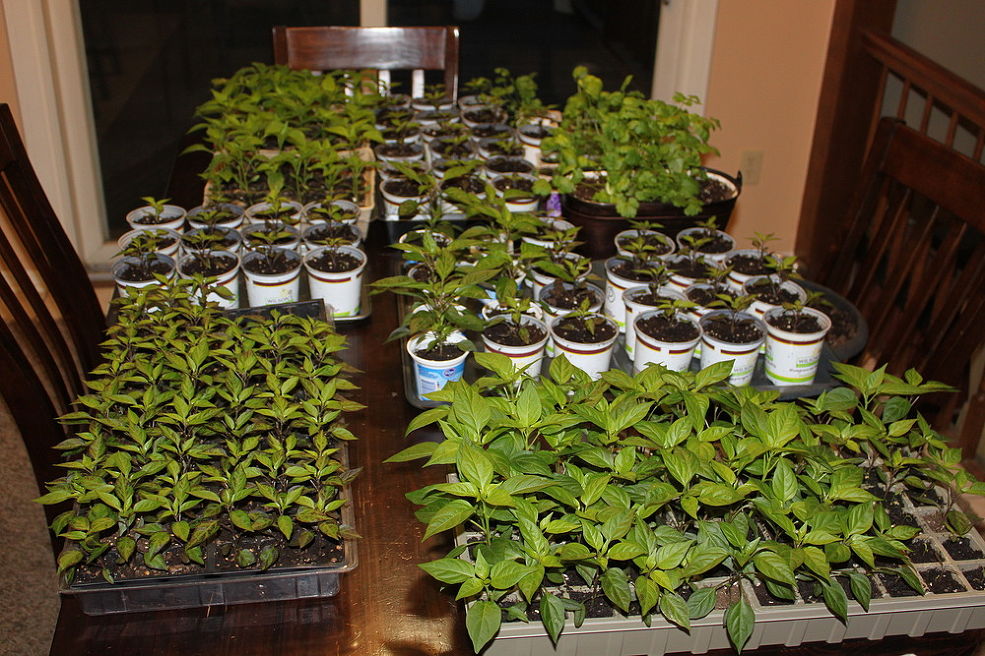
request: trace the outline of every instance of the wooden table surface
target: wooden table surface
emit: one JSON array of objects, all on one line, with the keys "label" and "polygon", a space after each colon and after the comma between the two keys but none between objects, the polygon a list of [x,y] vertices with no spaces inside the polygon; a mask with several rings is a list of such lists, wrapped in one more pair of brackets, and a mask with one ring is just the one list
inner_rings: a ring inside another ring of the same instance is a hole
[{"label": "wooden table surface", "polygon": [[[364,468],[353,489],[355,519],[360,535],[357,569],[342,576],[340,595],[335,598],[92,617],[83,615],[73,599],[64,599],[50,654],[81,656],[141,655],[318,656],[326,655],[459,656],[473,653],[464,629],[462,608],[416,565],[440,556],[448,538],[440,535],[422,543],[423,527],[413,516],[414,507],[403,497],[405,492],[439,480],[444,473],[438,468],[422,469],[419,463],[382,464],[383,460],[408,444],[402,429],[417,411],[404,400],[398,343],[382,343],[397,321],[395,298],[388,295],[374,297],[370,320],[339,328],[350,339],[346,359],[363,372],[355,381],[362,387],[353,397],[369,408],[348,417],[353,431],[361,439],[350,448],[351,465]],[[959,635],[941,635],[919,638],[899,637],[877,642],[862,640],[844,644],[770,648],[752,652],[760,656],[826,655],[893,656],[907,654],[951,656],[974,653],[983,636],[978,631]],[[187,159],[177,168],[170,197],[187,208],[197,204],[194,171],[203,169]],[[386,254],[382,226],[375,221],[368,244],[371,255],[367,281],[389,274],[393,256]],[[715,656],[733,653],[719,650]]]}]

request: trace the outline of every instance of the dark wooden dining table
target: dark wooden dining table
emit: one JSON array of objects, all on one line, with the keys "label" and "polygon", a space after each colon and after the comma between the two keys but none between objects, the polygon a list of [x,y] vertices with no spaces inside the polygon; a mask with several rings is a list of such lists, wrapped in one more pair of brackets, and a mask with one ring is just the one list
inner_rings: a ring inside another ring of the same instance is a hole
[{"label": "dark wooden dining table", "polygon": [[[360,439],[350,448],[350,463],[363,471],[353,484],[354,509],[359,539],[357,568],[343,575],[337,597],[130,614],[85,616],[73,598],[64,597],[50,653],[58,656],[169,655],[192,656],[328,656],[333,655],[456,656],[474,653],[464,628],[464,608],[416,565],[440,556],[449,538],[441,535],[422,541],[424,528],[413,516],[414,506],[403,497],[406,492],[443,479],[442,468],[422,468],[418,462],[384,465],[383,460],[408,445],[410,439],[437,439],[425,432],[404,437],[404,428],[419,411],[404,399],[399,343],[383,343],[397,323],[396,299],[386,295],[373,298],[371,316],[365,321],[337,326],[349,340],[344,359],[363,372],[353,379],[361,387],[352,397],[368,407],[348,418],[351,429]],[[754,652],[757,656],[830,655],[900,656],[905,654],[951,656],[974,655],[984,635],[978,631],[961,634],[940,634],[915,638],[901,636],[878,641],[858,640],[844,643],[765,648]],[[199,152],[178,158],[169,195],[178,204],[191,208],[201,201],[201,184],[195,172],[205,168]],[[387,250],[383,225],[373,221],[367,243],[370,260],[367,281],[390,274],[397,254]],[[710,652],[715,656],[734,653],[726,650]],[[580,652],[576,656],[604,656]]]}]

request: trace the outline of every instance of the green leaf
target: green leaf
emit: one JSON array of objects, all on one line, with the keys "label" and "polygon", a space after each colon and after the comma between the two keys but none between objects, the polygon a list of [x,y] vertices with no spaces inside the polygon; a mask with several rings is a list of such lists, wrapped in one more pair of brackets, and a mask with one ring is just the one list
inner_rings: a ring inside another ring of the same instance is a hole
[{"label": "green leaf", "polygon": [[58,572],[62,572],[78,563],[83,559],[83,555],[82,551],[75,549],[64,551],[58,556]]},{"label": "green leaf", "polygon": [[238,509],[229,512],[229,517],[233,524],[238,528],[245,531],[253,531],[253,522],[246,511]]},{"label": "green leaf", "polygon": [[266,546],[261,551],[259,560],[261,567],[261,571],[265,571],[271,567],[276,562],[279,557],[279,552],[277,548],[273,546]]},{"label": "green leaf", "polygon": [[632,600],[632,595],[628,578],[623,570],[617,567],[611,567],[603,572],[600,578],[600,582],[604,593],[615,606],[625,612],[629,612],[629,606]]},{"label": "green leaf", "polygon": [[717,590],[713,587],[706,587],[695,590],[688,598],[687,603],[690,619],[699,619],[705,617],[714,609],[717,599]]},{"label": "green leaf", "polygon": [[117,540],[116,546],[116,550],[123,562],[129,561],[136,547],[136,542],[132,537],[124,536]]},{"label": "green leaf", "polygon": [[688,556],[684,567],[682,571],[682,576],[687,577],[692,577],[703,573],[712,569],[722,562],[728,555],[724,549],[707,544],[697,544],[690,552]]},{"label": "green leaf", "polygon": [[247,568],[253,565],[256,561],[256,556],[250,549],[241,549],[236,556],[236,561],[239,567],[243,568]]},{"label": "green leaf", "polygon": [[219,531],[219,523],[217,520],[199,521],[195,526],[189,539],[186,544],[186,548],[194,547],[207,541]]},{"label": "green leaf", "polygon": [[184,542],[187,542],[190,532],[190,524],[186,521],[179,521],[171,523],[171,530],[174,536]]},{"label": "green leaf", "polygon": [[655,583],[645,576],[638,576],[635,582],[635,592],[640,605],[640,615],[646,615],[657,604],[659,596],[659,590]]},{"label": "green leaf", "polygon": [[473,644],[474,651],[478,654],[483,647],[494,637],[499,630],[501,623],[501,609],[496,603],[489,601],[477,601],[466,611],[466,627]]},{"label": "green leaf", "polygon": [[290,540],[293,534],[294,528],[294,521],[289,515],[280,515],[277,519],[277,524],[278,528],[284,536],[286,540]]},{"label": "green leaf", "polygon": [[565,608],[562,600],[550,593],[545,591],[541,598],[540,604],[541,620],[552,642],[556,645],[565,624]]},{"label": "green leaf", "polygon": [[474,514],[474,507],[467,501],[461,499],[457,499],[448,503],[434,513],[429,521],[424,535],[422,539],[423,541],[439,532],[453,528],[464,522]]},{"label": "green leaf", "polygon": [[508,590],[517,584],[529,571],[528,567],[514,561],[508,560],[495,563],[490,567],[490,582],[493,587],[502,590]]},{"label": "green leaf", "polygon": [[460,446],[457,456],[456,462],[459,474],[462,479],[476,484],[480,487],[488,485],[492,481],[494,470],[491,460],[482,449],[465,440]]},{"label": "green leaf", "polygon": [[422,442],[406,448],[383,461],[386,463],[394,463],[403,462],[430,457],[434,452],[438,445],[436,442]]},{"label": "green leaf", "polygon": [[686,630],[689,630],[689,610],[686,601],[679,595],[673,592],[666,592],[660,596],[659,606],[661,614],[669,621],[680,626]]},{"label": "green leaf", "polygon": [[54,490],[34,500],[35,502],[46,505],[51,505],[60,503],[76,496],[76,492],[69,490]]},{"label": "green leaf", "polygon": [[777,500],[783,503],[793,500],[796,496],[799,487],[796,476],[793,470],[785,459],[780,459],[774,469],[772,487],[773,493]]},{"label": "green leaf", "polygon": [[470,564],[458,558],[446,558],[418,564],[418,566],[434,578],[445,583],[454,584],[461,583],[473,577],[474,567]]},{"label": "green leaf", "polygon": [[757,570],[766,577],[793,586],[795,585],[794,576],[789,564],[787,560],[775,553],[770,551],[765,551],[758,554],[753,558],[753,562]]},{"label": "green leaf", "polygon": [[752,634],[754,628],[755,618],[753,609],[743,598],[731,604],[726,610],[724,617],[725,625],[728,635],[737,652],[741,653],[744,646]]},{"label": "green leaf", "polygon": [[821,581],[822,594],[825,604],[832,614],[842,621],[842,623],[847,625],[847,596],[840,584],[832,580],[829,579]]}]

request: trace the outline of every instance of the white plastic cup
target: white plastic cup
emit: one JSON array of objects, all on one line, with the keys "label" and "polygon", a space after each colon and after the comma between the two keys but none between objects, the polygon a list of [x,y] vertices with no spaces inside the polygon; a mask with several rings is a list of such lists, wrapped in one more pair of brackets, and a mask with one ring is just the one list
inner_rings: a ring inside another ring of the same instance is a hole
[{"label": "white plastic cup", "polygon": [[[418,398],[423,401],[427,401],[427,394],[442,389],[448,382],[461,379],[464,373],[465,361],[469,352],[464,351],[458,356],[450,360],[431,360],[420,356],[414,351],[433,337],[430,333],[409,339],[406,346],[407,350],[413,361],[415,388]],[[452,340],[456,341],[453,335]]]},{"label": "white plastic cup", "polygon": [[[625,326],[624,347],[627,354],[632,358],[634,351],[636,338],[634,320],[642,313],[651,310],[653,306],[637,302],[634,298],[649,292],[649,287],[645,285],[640,285],[629,288],[623,292],[623,302],[625,306]],[[685,300],[682,294],[674,288],[663,286],[658,289],[658,293],[663,296],[680,300]]]},{"label": "white plastic cup", "polygon": [[138,230],[131,230],[123,234],[117,241],[118,247],[122,250],[126,248],[134,238],[140,235],[154,230],[158,231],[158,236],[172,238],[174,242],[156,251],[161,254],[172,258],[177,255],[181,241],[181,234],[171,229],[150,227]]},{"label": "white plastic cup", "polygon": [[[239,307],[239,295],[240,291],[239,276],[241,263],[238,255],[231,251],[214,251],[215,256],[230,256],[236,260],[233,267],[225,272],[216,276],[216,285],[224,287],[232,293],[232,298],[227,299],[214,292],[209,294],[206,300],[217,303],[222,309],[230,309]],[[183,270],[183,266],[194,258],[194,255],[187,255],[180,259],[177,266],[179,275],[183,277],[189,277]]]},{"label": "white plastic cup", "polygon": [[[748,312],[754,315],[758,318],[762,319],[767,312],[780,306],[775,305],[756,299],[750,306]],[[790,280],[782,281],[779,287],[783,290],[795,294],[801,302],[805,301],[807,297],[806,291],[801,286]],[[750,287],[754,285],[760,280],[774,277],[772,276],[755,276],[746,280],[742,288],[744,294],[750,294]]]},{"label": "white plastic cup", "polygon": [[173,230],[179,233],[183,231],[186,217],[186,210],[178,205],[164,204],[161,214],[165,221],[158,223],[142,223],[138,222],[139,218],[153,213],[153,209],[149,206],[140,207],[128,212],[125,218],[127,222],[133,230],[141,230],[161,228]]},{"label": "white plastic cup", "polygon": [[548,327],[545,323],[531,316],[523,315],[521,319],[521,323],[540,328],[543,332],[543,338],[533,344],[517,346],[502,344],[493,341],[482,333],[482,339],[486,352],[495,353],[504,355],[510,359],[515,370],[523,369],[529,377],[539,377],[549,335]]},{"label": "white plastic cup", "polygon": [[627,278],[613,272],[613,268],[626,260],[617,256],[608,259],[605,263],[606,278],[604,311],[606,315],[614,320],[619,328],[620,332],[626,332],[626,310],[623,295],[627,289],[646,283],[643,281]]},{"label": "white plastic cup", "polygon": [[[244,209],[238,205],[230,203],[220,203],[215,206],[228,211],[234,215],[234,217],[218,223],[216,226],[237,229],[242,225],[244,217]],[[206,224],[198,220],[197,216],[211,208],[203,206],[197,206],[188,211],[186,218],[190,227],[194,229],[206,227]]]},{"label": "white plastic cup", "polygon": [[626,239],[634,239],[639,236],[642,231],[642,236],[650,236],[657,235],[659,239],[670,248],[667,252],[657,255],[658,258],[663,258],[671,255],[675,253],[677,248],[676,242],[667,235],[656,230],[646,229],[641,230],[633,229],[627,229],[617,233],[613,239],[617,254],[625,256],[631,256],[631,253],[620,246],[621,242]]},{"label": "white plastic cup", "polygon": [[831,326],[830,318],[823,313],[812,308],[804,308],[803,313],[816,318],[821,326],[821,330],[809,333],[801,333],[783,330],[771,324],[771,319],[782,316],[786,310],[776,307],[765,314],[764,321],[767,331],[764,370],[766,376],[775,386],[810,385],[815,377],[825,337]]},{"label": "white plastic cup", "polygon": [[[569,314],[574,308],[561,308],[551,305],[544,299],[545,291],[550,289],[554,284],[569,284],[555,279],[554,281],[542,287],[536,296],[544,310],[545,321],[549,325],[555,319]],[[590,289],[595,300],[591,304],[589,310],[593,312],[598,312],[601,310],[604,297],[601,289],[591,283],[585,285]],[[553,340],[553,337],[547,341],[546,352],[550,357],[554,357],[557,353]]]},{"label": "white plastic cup", "polygon": [[[634,364],[634,373],[638,373],[651,363],[660,364],[672,371],[683,371],[689,368],[695,348],[701,339],[701,330],[697,321],[690,316],[679,314],[675,316],[690,322],[697,330],[697,336],[686,342],[670,342],[655,338],[639,330],[638,326],[634,326],[636,343],[633,360]],[[663,314],[658,311],[647,311],[637,316],[634,321],[634,325],[649,317]]]},{"label": "white plastic cup", "polygon": [[[728,250],[718,253],[711,253],[700,251],[706,261],[715,266],[719,266],[732,251],[735,247],[735,241],[733,237],[725,232],[720,230],[714,230],[714,234],[731,242],[731,246]],[[701,227],[689,227],[681,230],[678,234],[676,240],[679,249],[683,249],[686,245],[682,238],[688,235],[699,235],[705,232],[706,229]]]},{"label": "white plastic cup", "polygon": [[599,379],[604,371],[609,371],[614,344],[619,333],[618,328],[614,321],[607,317],[603,317],[613,329],[613,336],[603,342],[591,343],[582,343],[569,340],[557,334],[556,329],[558,325],[565,317],[561,316],[552,320],[550,324],[550,334],[558,355],[564,355],[572,365],[582,370],[594,379]]},{"label": "white plastic cup", "polygon": [[[752,278],[762,274],[747,274],[732,269],[729,273],[727,279],[731,287],[737,292],[741,293],[744,283]],[[757,249],[737,249],[730,252],[725,262],[726,267],[730,265],[729,260],[736,256],[752,256],[758,258],[761,252]]]},{"label": "white plastic cup", "polygon": [[731,384],[739,386],[748,384],[752,379],[760,349],[766,337],[766,329],[761,320],[748,313],[738,313],[741,318],[755,320],[761,332],[761,337],[754,341],[741,344],[735,344],[722,341],[708,333],[707,327],[708,322],[721,315],[728,314],[728,310],[717,310],[708,313],[698,322],[702,329],[701,345],[702,347],[700,359],[702,369],[718,362],[729,360],[734,362],[732,372],[729,380]]},{"label": "white plastic cup", "polygon": [[278,251],[291,260],[294,265],[288,272],[273,274],[254,273],[249,268],[250,263],[264,256],[259,251],[251,251],[242,256],[242,268],[246,279],[249,304],[255,307],[276,304],[296,302],[299,296],[301,267],[301,256],[293,250],[275,247],[274,250]]},{"label": "white plastic cup", "polygon": [[340,318],[350,317],[359,314],[363,273],[367,263],[366,254],[357,248],[348,246],[339,247],[339,251],[356,257],[361,261],[356,269],[339,273],[322,271],[314,267],[311,263],[322,255],[329,248],[324,246],[310,251],[302,261],[307,272],[311,299],[319,299],[332,308],[332,316]]},{"label": "white plastic cup", "polygon": [[[263,223],[269,220],[257,215],[270,210],[272,205],[268,202],[261,202],[248,207],[245,211],[244,221],[251,223]],[[301,203],[294,201],[284,201],[281,206],[292,210],[290,217],[295,223],[300,222],[303,217],[304,210]],[[282,221],[282,219],[276,219]]]},{"label": "white plastic cup", "polygon": [[[137,258],[129,256],[125,256],[111,266],[111,272],[116,283],[120,296],[129,296],[130,291],[153,285],[160,285],[159,281],[155,278],[149,280],[135,281],[125,280],[119,277],[119,270],[126,266],[134,263]],[[154,260],[165,262],[170,265],[170,270],[166,275],[167,279],[173,277],[175,270],[175,262],[173,258],[158,253],[154,253]]]}]

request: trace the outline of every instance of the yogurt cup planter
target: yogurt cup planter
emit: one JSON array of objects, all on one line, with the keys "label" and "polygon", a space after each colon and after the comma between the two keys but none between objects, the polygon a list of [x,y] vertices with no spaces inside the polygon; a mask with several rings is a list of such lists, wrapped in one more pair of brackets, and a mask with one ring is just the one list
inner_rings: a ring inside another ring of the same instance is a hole
[{"label": "yogurt cup planter", "polygon": [[405,177],[404,173],[397,168],[397,164],[410,167],[421,174],[432,170],[426,161],[422,159],[411,161],[383,161],[382,165],[379,169],[381,183],[392,178],[400,178]]},{"label": "yogurt cup planter", "polygon": [[[449,382],[461,379],[463,375],[468,352],[459,350],[459,354],[449,359],[432,359],[423,351],[434,337],[431,333],[409,338],[405,347],[413,362],[414,382],[414,388],[419,401],[430,401],[425,395],[441,389]],[[453,334],[445,346],[453,346],[464,337],[460,334]]]},{"label": "yogurt cup planter", "polygon": [[[576,288],[574,284],[558,280],[554,280],[543,287],[535,297],[539,300],[544,312],[545,320],[549,325],[555,319],[566,315],[578,308],[578,303],[568,304],[558,304],[570,292]],[[582,287],[591,299],[588,311],[597,312],[601,310],[604,298],[602,290],[598,287],[590,283],[586,283]],[[557,354],[553,340],[549,340],[546,347],[548,355],[552,357]]]},{"label": "yogurt cup planter", "polygon": [[[242,225],[244,219],[245,209],[232,203],[219,203],[208,206],[197,206],[188,211],[186,218],[189,226],[194,229],[201,228],[211,225],[236,229]],[[202,220],[204,214],[209,220]]]},{"label": "yogurt cup planter", "polygon": [[428,143],[427,148],[431,162],[441,159],[462,160],[476,157],[475,146],[467,136],[462,139],[444,136],[445,137],[438,137]]},{"label": "yogurt cup planter", "polygon": [[535,167],[539,167],[543,162],[542,157],[541,146],[542,140],[550,135],[552,131],[550,128],[539,124],[527,124],[521,125],[517,128],[517,136],[524,149],[524,158],[534,164]]},{"label": "yogurt cup planter", "polygon": [[210,293],[206,300],[217,303],[222,309],[230,309],[239,307],[240,282],[239,275],[241,262],[239,255],[231,251],[221,250],[208,252],[202,251],[185,255],[178,262],[177,269],[180,277],[189,278],[196,274],[216,278],[216,284],[229,290],[232,296],[228,299],[215,292]]},{"label": "yogurt cup planter", "polygon": [[512,138],[514,134],[513,129],[508,125],[504,123],[482,123],[470,127],[472,139],[477,147],[482,139],[493,138],[503,140]]},{"label": "yogurt cup planter", "polygon": [[422,97],[410,98],[410,107],[416,111],[421,112],[435,110],[447,111],[452,110],[455,106],[455,101],[448,97],[437,99],[431,99]]},{"label": "yogurt cup planter", "polygon": [[537,234],[531,235],[522,235],[522,241],[549,249],[562,245],[573,243],[571,239],[565,240],[560,238],[562,233],[575,229],[575,225],[563,219],[550,217],[538,217],[541,225]]},{"label": "yogurt cup planter", "polygon": [[[308,252],[302,260],[308,276],[310,298],[323,300],[326,306],[331,306],[333,317],[345,318],[359,314],[363,275],[367,262],[367,255],[357,248],[350,246],[342,246],[336,247],[322,246]],[[334,251],[354,259],[357,263],[355,267],[340,271],[328,270],[342,266],[333,266],[332,256]]]},{"label": "yogurt cup planter", "polygon": [[492,124],[501,123],[506,117],[505,113],[502,108],[494,105],[486,104],[469,106],[461,111],[461,121],[467,126],[471,128],[484,124]]},{"label": "yogurt cup planter", "polygon": [[663,312],[650,310],[639,315],[634,319],[635,345],[633,363],[634,373],[638,373],[651,363],[660,364],[672,371],[683,371],[689,368],[694,351],[701,338],[701,329],[696,319],[682,314],[673,314],[673,320],[687,327],[681,332],[694,335],[683,341],[673,341],[649,334],[649,322],[662,319],[670,325]]},{"label": "yogurt cup planter", "polygon": [[[831,326],[831,320],[825,313],[809,308],[804,308],[798,312],[781,308],[775,308],[765,313],[764,322],[767,330],[764,372],[767,378],[775,385],[808,385],[812,383],[816,374],[825,337]],[[806,332],[779,327],[783,322],[792,318],[795,324],[798,317],[808,317],[819,329]]]},{"label": "yogurt cup planter", "polygon": [[722,230],[697,226],[683,229],[677,234],[676,242],[680,250],[690,247],[691,239],[695,240],[708,239],[707,243],[693,247],[696,251],[703,255],[707,261],[718,267],[735,247],[735,239]]},{"label": "yogurt cup planter", "polygon": [[533,192],[533,186],[536,181],[536,177],[528,174],[510,174],[496,177],[492,180],[492,184],[498,196],[503,198],[507,208],[512,212],[523,212],[528,213],[536,210],[541,200],[539,196]]},{"label": "yogurt cup planter", "polygon": [[[742,312],[733,313],[728,310],[713,310],[700,319],[699,324],[702,330],[700,363],[702,369],[721,361],[734,361],[729,383],[738,386],[749,384],[753,376],[760,348],[766,339],[766,329],[761,320],[748,313]],[[734,320],[736,324],[748,327],[749,337],[736,342],[727,341],[712,333],[720,333],[716,324],[730,323]]]},{"label": "yogurt cup planter", "polygon": [[161,284],[156,276],[162,275],[170,279],[174,274],[176,265],[173,258],[157,253],[152,253],[140,256],[124,256],[112,265],[111,272],[121,296],[129,296],[132,291],[149,286]]},{"label": "yogurt cup planter", "polygon": [[[649,286],[641,285],[628,288],[623,293],[623,301],[625,308],[625,324],[624,349],[629,356],[633,356],[636,342],[635,327],[635,319],[642,314],[656,308],[656,303],[644,302],[655,300],[650,298],[652,295]],[[685,300],[684,296],[672,287],[660,287],[657,291],[661,299],[676,300]]]},{"label": "yogurt cup planter", "polygon": [[737,291],[741,292],[743,284],[753,277],[769,275],[772,271],[761,258],[762,252],[757,249],[737,249],[728,254],[724,261],[724,266],[731,268],[728,277],[729,284]]},{"label": "yogurt cup planter", "polygon": [[536,169],[533,164],[521,157],[513,156],[493,156],[487,158],[482,168],[483,173],[487,179],[491,180],[504,175],[522,174],[533,175]]},{"label": "yogurt cup planter", "polygon": [[261,223],[251,223],[241,228],[240,233],[245,247],[248,248],[259,246],[263,246],[264,242],[253,236],[256,233],[281,232],[286,234],[273,245],[281,248],[293,250],[298,248],[300,241],[300,236],[297,229],[290,225],[267,222]]},{"label": "yogurt cup planter", "polygon": [[681,253],[676,253],[667,257],[665,263],[666,268],[671,271],[670,284],[683,290],[695,283],[708,279],[716,268],[701,255],[693,258],[689,255]]},{"label": "yogurt cup planter", "polygon": [[[618,327],[612,319],[599,314],[593,314],[583,317],[559,316],[549,323],[551,339],[555,346],[557,356],[564,355],[572,365],[588,374],[593,379],[598,379],[604,371],[609,371],[614,344],[619,334]],[[570,331],[577,328],[576,323],[587,320],[598,322],[594,331],[599,341],[584,342],[572,337]]]},{"label": "yogurt cup planter", "polygon": [[[623,294],[626,290],[649,282],[649,276],[643,275],[643,279],[626,277],[625,272],[617,273],[616,269],[621,265],[628,264],[632,268],[632,262],[618,256],[607,259],[605,263],[606,279],[604,313],[615,321],[621,332],[625,332],[625,304],[623,300]],[[647,263],[653,265],[657,263]]]},{"label": "yogurt cup planter", "polygon": [[452,109],[437,109],[429,108],[429,109],[417,112],[413,119],[423,127],[441,124],[447,122],[460,122],[460,117],[459,112]]},{"label": "yogurt cup planter", "polygon": [[134,239],[139,237],[146,238],[149,234],[153,234],[157,241],[155,252],[170,257],[176,257],[181,243],[181,234],[173,230],[164,228],[149,228],[145,229],[132,230],[125,233],[117,240],[118,247],[122,250],[126,249]]},{"label": "yogurt cup planter", "polygon": [[[539,337],[527,344],[509,344],[497,342],[495,338],[487,333],[492,326],[482,333],[482,339],[485,351],[504,355],[509,358],[515,370],[523,370],[529,377],[536,377],[540,375],[547,342],[550,336],[548,326],[542,321],[532,316],[521,315],[521,323],[530,331],[536,330]],[[506,319],[505,324],[513,325],[510,319]]]},{"label": "yogurt cup planter", "polygon": [[360,214],[360,208],[354,201],[338,199],[332,201],[327,205],[322,202],[314,202],[304,205],[303,210],[304,219],[310,225],[332,222],[353,225],[358,221]]},{"label": "yogurt cup planter", "polygon": [[300,223],[304,216],[303,204],[295,201],[282,201],[278,207],[271,203],[264,201],[253,205],[247,208],[244,215],[244,222],[249,223],[279,222],[287,224],[295,224]]},{"label": "yogurt cup planter", "polygon": [[[295,302],[299,296],[301,268],[301,256],[295,251],[280,247],[263,247],[262,249],[251,251],[242,256],[242,267],[246,280],[249,306],[259,306]],[[284,271],[267,271],[271,262],[283,261]]]},{"label": "yogurt cup planter", "polygon": [[647,253],[650,258],[662,258],[673,254],[677,247],[676,242],[668,236],[656,230],[644,229],[629,229],[618,232],[614,238],[614,243],[618,255],[631,256],[630,251],[625,248],[626,244],[642,238],[648,246],[653,249],[652,253]]},{"label": "yogurt cup planter", "polygon": [[377,159],[383,162],[394,163],[408,163],[418,161],[423,161],[425,158],[425,147],[419,143],[399,142],[401,143],[382,144],[373,149]]},{"label": "yogurt cup planter", "polygon": [[426,200],[426,195],[421,192],[419,186],[414,182],[406,178],[390,178],[382,183],[380,190],[384,200],[384,209],[385,217],[389,220],[400,218],[400,208],[403,203],[413,200],[419,204],[418,211],[423,206]]},{"label": "yogurt cup planter", "polygon": [[789,280],[779,281],[773,276],[757,276],[747,280],[742,287],[743,293],[752,295],[756,297],[749,309],[750,313],[760,318],[764,316],[767,311],[781,306],[783,301],[775,303],[760,299],[755,290],[757,286],[762,284],[766,281],[772,281],[781,294],[789,296],[789,301],[805,302],[807,297],[806,291],[799,285]]},{"label": "yogurt cup planter", "polygon": [[523,146],[511,137],[506,138],[496,137],[482,138],[477,140],[480,159],[489,160],[498,157],[508,157],[522,160],[524,151]]},{"label": "yogurt cup planter", "polygon": [[184,228],[186,213],[185,209],[177,205],[165,204],[159,210],[150,205],[140,207],[128,212],[125,218],[132,230],[144,230],[154,228],[162,228],[182,232]]},{"label": "yogurt cup planter", "polygon": [[[536,267],[531,267],[530,271],[531,273],[530,280],[533,298],[540,299],[540,294],[544,287],[559,279],[557,277]],[[568,260],[585,262],[584,267],[585,274],[578,279],[582,279],[587,276],[590,270],[590,260],[579,254],[570,252],[564,252],[563,257]]]},{"label": "yogurt cup planter", "polygon": [[[186,232],[181,239],[181,247],[187,253],[201,250],[228,251],[234,253],[239,253],[243,242],[243,237],[235,228],[216,226],[212,228],[195,228]],[[209,235],[211,238],[203,242],[203,246],[197,246],[196,241],[203,235]]]},{"label": "yogurt cup planter", "polygon": [[362,236],[360,231],[354,224],[346,223],[337,223],[320,222],[307,226],[302,233],[302,246],[306,252],[310,251],[325,245],[328,239],[341,240],[342,245],[360,247]]}]

